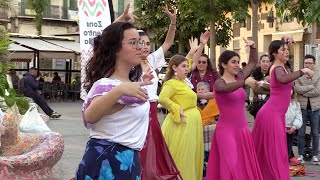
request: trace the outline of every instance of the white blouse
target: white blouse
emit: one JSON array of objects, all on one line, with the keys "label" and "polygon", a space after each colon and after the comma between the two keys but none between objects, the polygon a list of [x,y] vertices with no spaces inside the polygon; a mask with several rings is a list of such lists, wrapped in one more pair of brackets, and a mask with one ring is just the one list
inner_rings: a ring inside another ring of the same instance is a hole
[{"label": "white blouse", "polygon": [[[111,142],[117,143],[135,150],[141,150],[144,145],[147,133],[149,122],[149,112],[150,106],[149,102],[145,102],[134,97],[122,96],[118,101],[118,103],[127,105],[123,109],[113,114],[104,116],[101,120],[93,124],[88,124],[84,118],[85,123],[90,130],[90,138],[105,139]],[[83,106],[83,112],[90,105],[91,101],[94,97],[104,95],[108,93],[112,88],[122,83],[121,81],[107,78],[102,78],[95,83],[89,92]]]}]

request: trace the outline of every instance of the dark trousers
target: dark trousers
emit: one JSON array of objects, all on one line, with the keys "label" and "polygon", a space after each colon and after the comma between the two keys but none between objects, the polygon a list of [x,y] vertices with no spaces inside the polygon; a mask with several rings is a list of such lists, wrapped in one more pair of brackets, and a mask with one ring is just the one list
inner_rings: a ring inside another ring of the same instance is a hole
[{"label": "dark trousers", "polygon": [[312,143],[312,155],[314,156],[318,156],[319,148],[319,136],[318,132],[319,128],[319,118],[320,110],[313,111],[309,110],[306,110],[302,109],[302,115],[303,123],[302,127],[298,130],[299,139],[298,140],[298,149],[299,155],[303,155],[305,150],[305,137],[307,121],[309,120],[310,122],[311,131]]},{"label": "dark trousers", "polygon": [[42,96],[36,92],[34,93],[25,93],[24,95],[33,99],[38,106],[49,116],[51,116],[54,111],[51,109],[45,100],[43,96]]},{"label": "dark trousers", "polygon": [[290,134],[286,133],[287,141],[288,155],[288,159],[292,158],[293,157],[294,157],[292,149],[294,137],[295,135],[294,134]]}]

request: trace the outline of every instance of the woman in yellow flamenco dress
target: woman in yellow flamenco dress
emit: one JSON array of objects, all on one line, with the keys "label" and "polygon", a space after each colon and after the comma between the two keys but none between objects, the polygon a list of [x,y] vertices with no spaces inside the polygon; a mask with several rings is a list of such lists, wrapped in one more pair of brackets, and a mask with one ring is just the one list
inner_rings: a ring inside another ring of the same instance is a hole
[{"label": "woman in yellow flamenco dress", "polygon": [[169,60],[168,72],[166,75],[166,81],[159,96],[159,101],[169,112],[162,125],[162,131],[167,144],[180,173],[184,180],[202,180],[204,154],[203,135],[203,131],[201,115],[197,107],[197,95],[188,85],[185,81],[185,79],[189,71],[187,58],[179,55],[175,55]]}]

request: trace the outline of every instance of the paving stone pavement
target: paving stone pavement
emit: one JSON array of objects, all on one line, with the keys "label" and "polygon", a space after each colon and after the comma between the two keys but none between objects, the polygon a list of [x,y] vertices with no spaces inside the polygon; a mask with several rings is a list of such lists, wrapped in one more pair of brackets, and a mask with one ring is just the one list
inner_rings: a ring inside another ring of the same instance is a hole
[{"label": "paving stone pavement", "polygon": [[[61,118],[58,120],[50,120],[49,125],[52,131],[59,132],[63,136],[65,143],[65,148],[64,153],[60,161],[54,166],[55,180],[68,180],[73,177],[77,167],[83,155],[84,150],[86,143],[88,139],[88,131],[84,127],[82,122],[81,113],[82,102],[63,102],[59,103],[50,103],[49,105],[56,111],[62,114]],[[317,172],[318,176],[316,177],[296,177],[290,179],[294,180],[313,180],[320,179],[320,166],[311,165],[311,162],[306,162],[306,167],[308,171]],[[253,123],[253,119],[251,115],[247,114],[248,115],[249,125],[252,129]],[[158,113],[159,120],[162,125],[165,116],[161,113]],[[298,148],[294,147],[294,152],[297,156],[297,149]]]}]

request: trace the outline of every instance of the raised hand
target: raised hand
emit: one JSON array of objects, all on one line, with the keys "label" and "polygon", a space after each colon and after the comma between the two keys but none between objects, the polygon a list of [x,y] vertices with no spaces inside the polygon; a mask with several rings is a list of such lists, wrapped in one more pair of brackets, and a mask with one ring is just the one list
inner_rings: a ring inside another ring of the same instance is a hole
[{"label": "raised hand", "polygon": [[129,12],[130,4],[129,2],[124,10],[123,14],[122,14],[113,22],[129,22],[133,23],[136,21],[134,20],[140,19],[135,15],[133,14],[138,10],[136,9],[130,13]]},{"label": "raised hand", "polygon": [[210,37],[210,33],[207,29],[207,31],[203,33],[201,33],[200,39],[200,43],[204,45],[207,43]]},{"label": "raised hand", "polygon": [[189,40],[190,50],[190,51],[194,50],[194,52],[198,49],[199,45],[198,44],[198,39],[196,38],[191,37]]},{"label": "raised hand", "polygon": [[151,81],[154,77],[152,73],[152,71],[150,67],[147,72],[143,75],[143,81]]},{"label": "raised hand", "polygon": [[254,41],[245,39],[244,37],[243,39],[246,45],[244,46],[252,48],[256,48],[255,43]]},{"label": "raised hand", "polygon": [[175,9],[172,14],[171,12],[170,12],[167,5],[164,7],[163,8],[163,12],[167,14],[170,19],[171,23],[172,24],[176,24],[176,14],[177,10]]},{"label": "raised hand", "polygon": [[291,36],[285,35],[287,36],[283,36],[282,39],[282,40],[288,44],[288,45],[292,45],[294,42],[293,37]]},{"label": "raised hand", "polygon": [[142,88],[142,87],[147,85],[151,85],[153,83],[150,81],[144,81],[142,82],[129,82],[123,83],[118,86],[120,89],[123,95],[135,97],[140,99],[144,101],[146,101],[148,100],[148,96],[147,91]]}]

